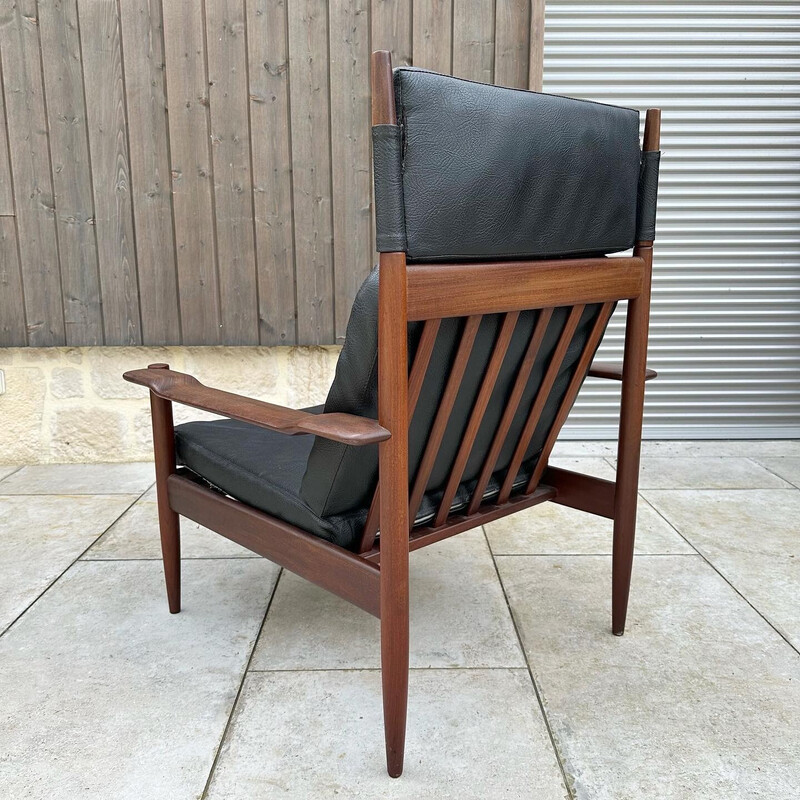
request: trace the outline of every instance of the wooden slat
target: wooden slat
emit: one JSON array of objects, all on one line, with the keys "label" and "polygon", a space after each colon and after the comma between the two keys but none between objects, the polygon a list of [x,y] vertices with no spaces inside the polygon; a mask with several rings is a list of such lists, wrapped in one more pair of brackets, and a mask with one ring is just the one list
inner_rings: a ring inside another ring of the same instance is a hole
[{"label": "wooden slat", "polygon": [[493,391],[519,317],[519,312],[512,312],[505,315],[501,329],[499,333],[477,397],[464,433],[432,527],[443,525],[449,515],[450,507],[457,490]]},{"label": "wooden slat", "polygon": [[418,511],[437,457],[456,397],[460,388],[473,345],[482,317],[481,315],[472,315],[466,320],[445,388],[430,431],[424,452],[415,476],[409,502],[409,519],[412,526]]},{"label": "wooden slat", "polygon": [[142,343],[132,208],[120,31],[116,0],[77,0],[82,32],[93,32],[82,38],[82,51],[93,190],[105,345],[133,345]]},{"label": "wooden slat", "polygon": [[298,339],[305,344],[324,344],[334,341],[332,217],[331,212],[331,168],[329,126],[330,111],[328,87],[328,70],[326,58],[328,46],[327,3],[323,0],[288,0],[292,145],[296,265],[297,317]]},{"label": "wooden slat", "polygon": [[0,44],[14,194],[28,344],[32,346],[65,345],[65,334],[49,148],[44,102],[38,20],[35,0],[19,0],[6,11],[0,29]]},{"label": "wooden slat", "polygon": [[370,270],[372,263],[371,221],[371,190],[370,139],[365,135],[370,123],[369,82],[370,73],[369,28],[369,0],[342,0],[330,4],[330,71],[333,214],[336,341],[343,341],[350,312],[356,293]]},{"label": "wooden slat", "polygon": [[38,4],[41,45],[48,57],[43,59],[43,71],[53,172],[54,195],[60,257],[66,340],[66,345],[96,345],[104,343],[94,204],[90,171],[85,167],[89,162],[89,151],[81,47],[79,35],[77,0],[40,0]]},{"label": "wooden slat", "polygon": [[125,0],[119,4],[124,63],[133,208],[142,323],[142,342],[148,345],[174,344],[181,341],[169,156],[162,20],[162,0]]},{"label": "wooden slat", "polygon": [[449,265],[444,271],[440,265],[418,264],[408,266],[409,321],[439,317],[464,316],[479,313],[496,313],[548,306],[604,302],[638,296],[642,285],[643,263],[638,257],[571,259],[535,262],[496,262]]},{"label": "wooden slat", "polygon": [[392,62],[395,67],[412,64],[412,0],[371,0],[371,51],[382,50],[390,51],[392,58]]},{"label": "wooden slat", "polygon": [[[428,320],[424,325],[409,378],[408,395],[408,419],[412,420],[416,406],[428,367],[440,326],[441,320]],[[359,551],[363,552],[371,548],[378,530],[380,514],[380,483],[378,481],[366,520]]]},{"label": "wooden slat", "polygon": [[[457,514],[452,516],[447,524],[438,528],[426,527],[421,527],[413,531],[409,538],[409,550],[413,551],[503,517],[550,500],[556,500],[556,489],[542,484],[534,493],[510,499],[508,503],[501,505],[489,505],[476,514],[470,515]],[[372,563],[380,563],[381,557],[381,552],[379,548],[375,548],[361,556]]]},{"label": "wooden slat", "polygon": [[508,501],[514,482],[549,396],[558,375],[584,309],[585,305],[577,305],[572,307],[565,323],[542,380],[522,431],[499,492],[497,503],[502,504]]},{"label": "wooden slat", "polygon": [[414,0],[413,7],[413,62],[415,66],[449,74],[452,69],[451,53],[452,29],[452,2],[439,0]]},{"label": "wooden slat", "polygon": [[247,0],[247,15],[249,67],[250,131],[253,166],[254,214],[257,256],[260,340],[263,345],[288,345],[297,343],[296,319],[294,247],[292,219],[292,200],[286,3],[282,0]]},{"label": "wooden slat", "polygon": [[542,91],[545,14],[546,0],[531,0],[529,47],[528,62],[528,88],[535,91]]},{"label": "wooden slat", "polygon": [[531,4],[530,0],[496,0],[495,12],[496,22],[494,61],[494,83],[498,85],[528,89],[528,66]]},{"label": "wooden slat", "polygon": [[483,494],[494,471],[499,456],[518,408],[553,312],[553,308],[544,308],[539,313],[525,353],[518,369],[517,376],[490,448],[485,459],[468,507],[468,515],[474,514],[482,503]]},{"label": "wooden slat", "polygon": [[375,616],[380,616],[379,601],[380,572],[369,562],[320,538],[263,513],[178,475],[172,475],[167,479],[170,507],[176,512],[205,526],[345,599]]},{"label": "wooden slat", "polygon": [[584,346],[551,428],[546,437],[543,448],[533,472],[528,482],[525,492],[530,493],[535,489],[547,465],[547,462],[560,430],[566,420],[589,368],[592,359],[596,351],[614,307],[614,303],[606,303],[601,309]]},{"label": "wooden slat", "polygon": [[205,4],[209,92],[210,130],[214,184],[214,205],[221,316],[221,339],[225,344],[242,345],[259,343],[257,289],[253,213],[247,68],[247,49],[244,0],[215,0]]},{"label": "wooden slat", "polygon": [[0,347],[26,346],[27,341],[17,233],[6,128],[5,108],[2,88],[0,84]]},{"label": "wooden slat", "polygon": [[215,253],[211,163],[208,123],[208,89],[205,65],[205,47],[201,7],[193,0],[170,0],[163,5],[163,13],[172,187],[182,338],[184,344],[216,344],[220,342],[220,321],[219,294]]},{"label": "wooden slat", "polygon": [[485,83],[492,83],[494,78],[494,43],[495,27],[494,4],[487,2],[477,3],[472,0],[453,0],[452,74],[461,77]]}]

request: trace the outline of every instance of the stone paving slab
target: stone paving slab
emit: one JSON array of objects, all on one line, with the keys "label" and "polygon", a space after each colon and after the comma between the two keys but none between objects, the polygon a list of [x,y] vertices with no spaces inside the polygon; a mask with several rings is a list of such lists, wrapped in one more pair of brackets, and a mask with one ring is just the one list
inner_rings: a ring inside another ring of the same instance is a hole
[{"label": "stone paving slab", "polygon": [[713,491],[647,491],[647,497],[682,534],[777,628],[800,649],[800,489],[785,490]]},{"label": "stone paving slab", "polygon": [[520,557],[497,557],[500,571],[576,800],[616,800],[634,798],[665,800],[715,800],[722,798],[796,798],[800,776],[800,656],[699,556],[641,556],[636,560],[626,635],[618,638],[610,634],[610,557]]},{"label": "stone paving slab", "polygon": [[[411,667],[524,667],[525,663],[489,549],[480,528],[412,553],[411,558]],[[253,669],[299,669],[376,668],[380,666],[380,632],[378,620],[352,605],[290,573],[283,573],[251,665]]]},{"label": "stone paving slab", "polygon": [[[484,526],[490,546],[495,555],[592,554],[610,554],[612,550],[613,521],[553,503],[545,503],[489,523]],[[635,553],[666,554],[695,553],[694,549],[666,522],[648,502],[639,498],[637,529]]]},{"label": "stone paving slab", "polygon": [[208,792],[208,800],[309,800],[313,798],[353,798],[465,800],[563,800],[568,797],[527,670],[412,670],[410,682],[408,736],[404,775],[399,779],[388,778],[385,769],[379,671],[270,672],[249,674]]},{"label": "stone paving slab", "polygon": [[0,641],[0,795],[29,800],[179,800],[200,797],[230,713],[278,571],[264,560],[231,559],[222,561],[191,561],[184,564],[184,611],[177,615],[168,614],[160,565],[154,562],[77,563]]},{"label": "stone paving slab", "polygon": [[0,496],[0,633],[14,621],[70,564],[126,510],[135,499],[135,495],[95,496]]}]

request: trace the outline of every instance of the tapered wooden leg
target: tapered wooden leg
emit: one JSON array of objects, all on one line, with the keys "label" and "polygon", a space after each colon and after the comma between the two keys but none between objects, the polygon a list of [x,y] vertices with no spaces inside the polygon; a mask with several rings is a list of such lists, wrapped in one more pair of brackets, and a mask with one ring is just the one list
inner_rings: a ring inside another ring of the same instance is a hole
[{"label": "tapered wooden leg", "polygon": [[[167,478],[176,471],[173,418],[171,402],[158,397],[151,392],[150,396],[155,462],[157,499],[162,553],[169,609],[172,614],[180,612],[181,598],[180,529],[178,515],[170,508],[167,487]],[[167,364],[152,364],[149,368],[168,368]]]},{"label": "tapered wooden leg", "polygon": [[381,253],[379,288],[379,420],[391,433],[391,439],[380,443],[380,600],[382,680],[387,769],[390,776],[399,777],[403,769],[408,690],[409,640],[409,545],[407,343],[405,254]]},{"label": "tapered wooden leg", "polygon": [[629,301],[626,329],[614,513],[612,581],[612,630],[615,635],[622,636],[625,626],[632,570],[637,510],[637,499],[646,368],[650,297],[650,281],[652,258],[652,247],[637,247],[635,254],[643,258],[646,264],[642,295]]},{"label": "tapered wooden leg", "polygon": [[407,579],[404,586],[395,587],[392,599],[387,603],[382,603],[381,636],[381,654],[383,701],[387,770],[391,777],[399,777],[403,770],[408,694],[409,662],[409,639],[408,584]]}]

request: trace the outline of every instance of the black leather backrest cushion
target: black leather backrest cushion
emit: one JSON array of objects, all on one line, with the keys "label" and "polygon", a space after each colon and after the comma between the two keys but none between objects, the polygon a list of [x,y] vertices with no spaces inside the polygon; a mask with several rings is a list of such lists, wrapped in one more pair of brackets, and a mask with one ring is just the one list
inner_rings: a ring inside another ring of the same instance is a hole
[{"label": "black leather backrest cushion", "polygon": [[[325,412],[347,412],[377,419],[377,340],[378,272],[376,268],[363,284],[355,300],[334,381],[325,404]],[[377,446],[353,447],[317,438],[311,451],[301,489],[303,498],[319,516],[343,514],[368,507],[376,484],[378,460]],[[499,330],[502,315],[487,315],[483,319],[429,484],[430,494],[442,489],[464,432]],[[409,460],[411,474],[416,473],[464,324],[462,319],[443,320],[409,432]],[[538,312],[530,311],[521,314],[464,474],[464,483],[477,477],[497,426],[532,332]],[[583,346],[600,309],[598,304],[585,310],[526,456],[529,461],[540,452]],[[555,310],[505,446],[498,461],[498,470],[506,468],[568,313],[564,308]],[[422,323],[409,324],[409,365],[413,359],[422,329]]]},{"label": "black leather backrest cushion", "polygon": [[395,70],[394,80],[399,130],[395,136],[389,125],[373,128],[379,250],[405,249],[410,259],[424,260],[493,257],[543,257],[617,252],[632,247],[635,235],[640,164],[639,115],[635,110],[546,94],[486,85],[404,66]]}]

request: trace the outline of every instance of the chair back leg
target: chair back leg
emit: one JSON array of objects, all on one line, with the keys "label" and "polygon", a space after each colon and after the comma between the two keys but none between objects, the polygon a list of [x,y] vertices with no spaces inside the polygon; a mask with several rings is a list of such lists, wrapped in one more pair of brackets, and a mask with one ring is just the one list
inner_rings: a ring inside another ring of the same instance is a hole
[{"label": "chair back leg", "polygon": [[635,254],[642,257],[646,265],[642,294],[634,299],[629,300],[626,326],[614,512],[612,575],[612,630],[615,635],[624,635],[631,578],[635,536],[644,396],[645,386],[652,258],[652,246],[636,247]]},{"label": "chair back leg", "polygon": [[[158,512],[162,553],[169,609],[172,614],[180,612],[181,598],[180,527],[178,514],[170,508],[167,484],[167,478],[176,471],[173,416],[171,402],[159,397],[151,391],[150,398],[153,434]],[[169,369],[167,364],[151,364],[149,368]]]},{"label": "chair back leg", "polygon": [[401,253],[382,253],[380,263],[379,296],[379,421],[391,434],[391,438],[381,443],[379,451],[380,487],[380,600],[382,680],[387,769],[390,776],[399,777],[403,770],[408,691],[409,647],[409,536],[408,441],[407,290],[405,255]]}]

